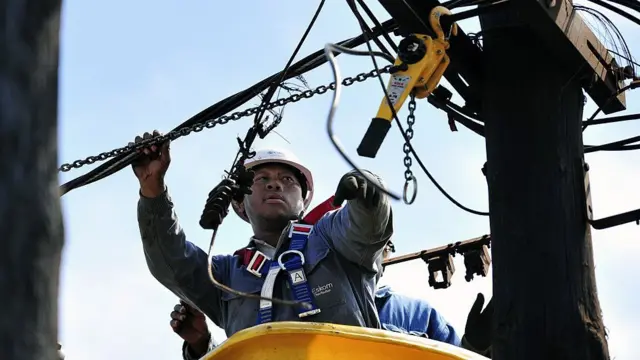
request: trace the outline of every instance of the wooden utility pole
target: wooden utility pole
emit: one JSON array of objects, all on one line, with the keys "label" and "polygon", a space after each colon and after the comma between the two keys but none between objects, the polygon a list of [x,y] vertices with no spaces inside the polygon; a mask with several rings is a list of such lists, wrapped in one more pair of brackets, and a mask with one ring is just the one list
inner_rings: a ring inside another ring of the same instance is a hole
[{"label": "wooden utility pole", "polygon": [[584,78],[581,69],[563,65],[548,42],[522,23],[515,12],[501,12],[480,16],[484,35],[483,52],[485,57],[483,98],[492,243],[494,320],[493,360],[554,360],[602,360],[610,358],[596,288],[590,228],[586,216],[581,122],[584,99],[580,84]]},{"label": "wooden utility pole", "polygon": [[57,158],[57,121],[59,34],[61,0],[1,0],[0,5],[0,264],[0,358],[4,360],[52,360],[57,358],[58,296],[59,271],[63,241],[63,230],[58,191]]},{"label": "wooden utility pole", "polygon": [[[450,38],[450,47],[447,51],[451,61],[444,75],[449,84],[465,99],[465,112],[478,115],[485,123],[484,134],[486,138],[493,272],[494,311],[493,358],[499,360],[604,360],[610,358],[596,289],[590,229],[587,217],[587,200],[581,124],[584,101],[582,90],[607,114],[626,109],[620,70],[607,49],[580,16],[570,0],[510,0],[480,4],[476,9],[458,11],[452,15],[440,15],[440,23],[450,23],[479,15],[482,27],[483,45],[478,47],[458,26],[457,35]],[[378,0],[397,22],[399,34],[436,34],[430,26],[432,9],[443,4],[436,0]],[[606,224],[632,219],[635,214],[629,213],[614,221],[608,218]],[[463,3],[455,1],[446,4],[458,6]]]}]

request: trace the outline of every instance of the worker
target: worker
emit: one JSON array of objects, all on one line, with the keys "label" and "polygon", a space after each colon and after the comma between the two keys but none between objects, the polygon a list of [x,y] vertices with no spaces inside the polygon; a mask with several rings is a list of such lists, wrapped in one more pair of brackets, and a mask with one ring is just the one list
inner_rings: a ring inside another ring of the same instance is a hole
[{"label": "worker", "polygon": [[[460,346],[460,339],[452,325],[449,324],[440,313],[435,310],[427,301],[413,298],[403,295],[391,290],[390,286],[380,286],[376,293],[376,306],[378,310],[381,324],[384,329],[392,331],[427,337],[431,339],[448,343],[456,346]],[[395,246],[390,240],[384,250],[384,260],[388,259],[391,253],[395,252]]]},{"label": "worker", "polygon": [[[382,328],[390,331],[424,337],[462,347],[490,358],[490,342],[492,306],[488,305],[484,312],[481,311],[485,299],[480,293],[469,314],[465,330],[465,334],[461,340],[453,327],[425,300],[408,297],[392,291],[388,286],[382,286],[377,289],[375,302]],[[216,345],[209,332],[204,314],[181,300],[174,308],[170,315],[170,325],[174,332],[184,340],[182,348],[183,358],[187,360],[195,359],[212,350]],[[390,239],[383,252],[385,260],[389,258],[391,253],[395,252],[395,246]]]},{"label": "worker", "polygon": [[[232,205],[237,214],[252,226],[254,235],[242,254],[213,256],[211,270],[214,277],[226,286],[248,293],[303,302],[306,306],[273,305],[271,301],[261,301],[221,291],[210,282],[207,254],[186,239],[185,232],[179,224],[164,178],[171,162],[169,142],[139,150],[147,156],[133,164],[134,172],[139,181],[138,219],[146,261],[151,274],[162,284],[180,298],[201,311],[230,336],[240,330],[271,321],[310,321],[380,328],[374,301],[377,271],[381,270],[382,251],[393,231],[390,202],[381,189],[384,185],[379,178],[367,171],[370,182],[358,171],[350,171],[340,179],[335,193],[334,204],[347,203],[340,209],[327,213],[312,226],[296,222],[310,204],[314,191],[313,175],[294,155],[284,151],[270,150],[259,151],[243,165],[254,173],[254,182],[251,188],[252,193]],[[135,138],[136,143],[160,134],[155,131]],[[281,270],[289,276],[278,277]]]},{"label": "worker", "polygon": [[[376,306],[379,312],[380,321],[384,329],[424,337],[462,347],[482,355],[490,357],[491,327],[491,318],[493,309],[491,301],[483,311],[484,298],[483,294],[478,295],[468,315],[464,336],[460,339],[453,326],[448,323],[441,314],[434,309],[426,300],[413,298],[395,292],[387,286],[380,286],[376,293]],[[383,254],[385,261],[395,250],[395,245],[389,240]],[[381,277],[383,272],[379,272]]]},{"label": "worker", "polygon": [[170,315],[170,325],[173,331],[183,339],[182,353],[184,360],[192,360],[201,358],[205,354],[212,350],[217,345],[209,331],[206,321],[205,315],[197,309],[182,301],[175,305]]}]

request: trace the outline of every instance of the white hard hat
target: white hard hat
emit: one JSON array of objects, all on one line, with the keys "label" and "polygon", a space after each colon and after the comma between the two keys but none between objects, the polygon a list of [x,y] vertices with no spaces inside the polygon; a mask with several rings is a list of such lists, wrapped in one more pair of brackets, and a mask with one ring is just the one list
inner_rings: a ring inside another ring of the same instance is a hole
[{"label": "white hard hat", "polygon": [[[305,211],[312,201],[314,188],[313,178],[309,169],[302,165],[299,159],[293,154],[285,150],[277,149],[263,149],[256,152],[255,156],[245,161],[245,168],[250,169],[259,165],[266,164],[283,164],[288,165],[298,170],[304,177],[306,181],[306,193],[303,202]],[[240,210],[235,201],[232,206],[237,215],[248,223],[249,220],[244,212]]]}]

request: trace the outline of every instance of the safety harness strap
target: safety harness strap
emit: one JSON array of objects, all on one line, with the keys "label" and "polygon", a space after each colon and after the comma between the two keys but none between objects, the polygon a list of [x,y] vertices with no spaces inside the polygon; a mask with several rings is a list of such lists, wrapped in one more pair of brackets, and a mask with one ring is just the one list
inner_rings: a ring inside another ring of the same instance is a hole
[{"label": "safety harness strap", "polygon": [[[293,223],[289,231],[290,244],[289,249],[281,254],[277,261],[273,261],[266,255],[253,247],[249,247],[238,250],[233,254],[241,257],[241,262],[252,275],[259,277],[265,277],[261,292],[261,297],[272,298],[276,280],[281,270],[287,271],[289,284],[293,293],[295,300],[306,303],[310,308],[302,307],[298,313],[300,318],[321,312],[314,304],[312,292],[306,278],[303,268],[305,260],[303,254],[310,233],[314,224],[328,212],[341,207],[333,205],[334,196],[331,196],[306,215],[301,223]],[[258,325],[272,320],[272,302],[267,300],[260,300],[258,320]]]},{"label": "safety harness strap", "polygon": [[[316,307],[311,289],[307,281],[306,275],[303,267],[305,260],[303,252],[306,246],[309,235],[313,227],[312,225],[293,223],[289,233],[290,242],[288,250],[281,253],[276,261],[266,260],[261,268],[268,268],[261,292],[261,296],[271,298],[273,295],[273,291],[277,277],[282,269],[287,272],[289,284],[295,301],[304,303],[308,306],[301,306],[298,310],[298,316],[301,318],[319,313],[321,310]],[[260,300],[257,323],[261,324],[272,321],[272,315],[273,305],[271,301],[267,300]]]},{"label": "safety harness strap", "polygon": [[[248,247],[237,250],[234,254],[241,258],[241,264],[247,267],[247,270],[254,275],[260,277],[267,275],[270,269],[269,262],[270,258],[258,250],[254,247]],[[333,202],[335,196],[331,196],[313,209],[303,218],[301,222],[295,225],[302,225],[304,224],[313,225],[328,212],[340,208],[340,205],[334,205]]]}]

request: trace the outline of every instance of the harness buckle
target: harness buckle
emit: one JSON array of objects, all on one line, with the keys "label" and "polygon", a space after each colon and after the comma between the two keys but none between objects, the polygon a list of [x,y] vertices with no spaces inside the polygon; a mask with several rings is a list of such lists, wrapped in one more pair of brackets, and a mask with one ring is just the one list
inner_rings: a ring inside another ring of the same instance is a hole
[{"label": "harness buckle", "polygon": [[314,309],[298,314],[299,318],[303,318],[309,316],[317,314],[321,312],[321,309],[317,308],[318,309]]},{"label": "harness buckle", "polygon": [[293,223],[290,228],[289,231],[288,237],[291,238],[293,234],[309,235],[313,229],[313,225],[309,225],[300,223]]},{"label": "harness buckle", "polygon": [[265,264],[270,258],[259,250],[255,250],[255,251],[251,259],[247,265],[246,270],[252,274],[258,277],[262,277],[261,271]]},{"label": "harness buckle", "polygon": [[283,257],[288,254],[297,255],[299,256],[301,261],[301,265],[305,265],[305,260],[304,256],[302,252],[297,250],[286,250],[280,254],[277,260],[279,265],[282,270],[287,271],[286,267],[283,261]]}]

